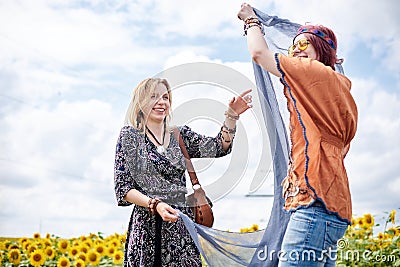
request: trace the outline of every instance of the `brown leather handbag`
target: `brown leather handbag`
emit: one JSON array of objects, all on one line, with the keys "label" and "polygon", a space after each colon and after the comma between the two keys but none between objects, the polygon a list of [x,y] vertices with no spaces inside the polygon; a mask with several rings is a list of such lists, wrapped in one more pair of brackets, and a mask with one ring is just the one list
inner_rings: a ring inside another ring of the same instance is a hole
[{"label": "brown leather handbag", "polygon": [[213,227],[214,217],[212,209],[212,204],[211,200],[207,197],[205,191],[201,186],[198,179],[189,155],[186,148],[179,131],[176,127],[174,130],[175,136],[179,142],[180,147],[183,154],[185,158],[186,167],[189,174],[194,192],[191,195],[187,196],[187,202],[189,206],[193,208],[193,212],[195,217],[195,222],[202,225],[209,227]]}]

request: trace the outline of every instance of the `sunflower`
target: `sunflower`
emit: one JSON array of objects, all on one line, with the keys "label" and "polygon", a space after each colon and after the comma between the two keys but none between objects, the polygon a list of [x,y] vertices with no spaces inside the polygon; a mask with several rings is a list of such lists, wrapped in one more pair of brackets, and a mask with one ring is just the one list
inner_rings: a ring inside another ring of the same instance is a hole
[{"label": "sunflower", "polygon": [[36,267],[36,266],[40,266],[43,265],[46,259],[45,253],[40,249],[36,249],[30,256],[30,264]]},{"label": "sunflower", "polygon": [[97,239],[93,240],[93,245],[103,244],[105,242],[101,239]]},{"label": "sunflower", "polygon": [[79,247],[79,251],[85,253],[85,254],[88,253],[88,252],[90,248],[91,247],[89,247],[85,244],[81,244]]},{"label": "sunflower", "polygon": [[252,227],[253,232],[254,231],[258,231],[259,229],[259,228],[258,224],[253,224]]},{"label": "sunflower", "polygon": [[119,240],[120,243],[125,243],[126,241],[126,237],[125,235],[121,235],[117,233],[115,233],[114,238],[118,240]]},{"label": "sunflower", "polygon": [[86,254],[82,252],[80,252],[77,256],[77,258],[82,260],[85,264],[87,263],[88,259]]},{"label": "sunflower", "polygon": [[26,253],[28,249],[31,244],[30,241],[26,241],[22,243],[21,244],[22,251],[24,251]]},{"label": "sunflower", "polygon": [[114,254],[113,259],[113,263],[116,264],[120,264],[122,263],[124,259],[124,255],[122,251],[116,251]]},{"label": "sunflower", "polygon": [[100,254],[94,251],[90,251],[87,255],[88,261],[92,266],[97,266],[99,264],[101,256],[99,255]]},{"label": "sunflower", "polygon": [[125,243],[126,241],[126,236],[124,235],[119,235],[119,236],[121,243]]},{"label": "sunflower", "polygon": [[363,227],[367,229],[369,229],[373,227],[374,225],[374,218],[371,214],[367,213],[369,214],[364,214],[364,218],[363,218],[364,223]]},{"label": "sunflower", "polygon": [[28,241],[28,238],[26,237],[22,237],[19,239],[19,243],[22,244]]},{"label": "sunflower", "polygon": [[53,259],[55,257],[55,253],[56,254],[54,249],[50,246],[48,246],[47,248],[46,246],[45,253],[46,255],[49,259]]},{"label": "sunflower", "polygon": [[41,240],[36,240],[35,243],[36,243],[36,247],[39,249],[44,249],[46,247],[44,241],[44,240],[39,239]]},{"label": "sunflower", "polygon": [[43,243],[44,243],[45,247],[49,247],[52,246],[52,243],[50,239],[45,239]]},{"label": "sunflower", "polygon": [[69,255],[72,257],[74,257],[78,255],[80,251],[79,252],[79,248],[78,246],[74,246],[70,248],[69,251]]},{"label": "sunflower", "polygon": [[106,251],[105,247],[102,243],[100,243],[96,245],[95,246],[94,248],[96,252],[100,254],[100,256],[104,256],[106,253]]},{"label": "sunflower", "polygon": [[354,227],[357,223],[356,219],[353,217],[351,219],[351,227]]},{"label": "sunflower", "polygon": [[34,239],[40,239],[41,237],[40,233],[34,233],[33,236]]},{"label": "sunflower", "polygon": [[35,244],[29,244],[27,248],[28,255],[29,254],[30,254],[34,252],[36,249],[37,251],[37,248]]},{"label": "sunflower", "polygon": [[399,226],[395,228],[395,234],[393,235],[397,236],[400,236],[400,227]]},{"label": "sunflower", "polygon": [[380,232],[377,237],[378,237],[379,240],[386,240],[390,239],[390,235],[388,233],[384,233]]},{"label": "sunflower", "polygon": [[50,239],[51,238],[51,234],[49,233],[46,234],[46,239]]},{"label": "sunflower", "polygon": [[109,248],[108,246],[106,251],[108,256],[112,258],[116,251],[116,248],[114,246],[110,246]]},{"label": "sunflower", "polygon": [[364,218],[362,217],[360,217],[356,219],[357,226],[358,225],[361,227],[363,227],[364,223]]},{"label": "sunflower", "polygon": [[86,266],[84,261],[82,259],[78,259],[75,264],[76,267],[85,267]]},{"label": "sunflower", "polygon": [[19,245],[14,243],[12,244],[10,244],[8,248],[8,250],[17,249],[19,249]]},{"label": "sunflower", "polygon": [[115,238],[111,240],[111,242],[114,246],[114,247],[118,248],[121,247],[122,244],[121,243],[120,239],[116,238]]},{"label": "sunflower", "polygon": [[21,260],[21,253],[19,249],[13,249],[9,251],[8,256],[10,263],[12,263],[14,265],[19,265]]},{"label": "sunflower", "polygon": [[60,252],[63,253],[67,252],[67,251],[69,247],[69,241],[64,239],[59,241],[57,246]]},{"label": "sunflower", "polygon": [[69,267],[70,265],[70,260],[66,257],[64,256],[59,258],[57,263],[57,267]]},{"label": "sunflower", "polygon": [[391,222],[393,225],[395,222],[395,220],[396,210],[392,210],[389,216],[389,218],[388,222]]},{"label": "sunflower", "polygon": [[93,233],[90,233],[89,238],[92,239],[97,239],[98,237],[99,236]]},{"label": "sunflower", "polygon": [[385,237],[385,235],[381,232],[380,232],[377,237],[379,240],[383,240]]},{"label": "sunflower", "polygon": [[90,239],[88,239],[84,241],[83,240],[82,244],[89,248],[93,247],[93,241]]}]

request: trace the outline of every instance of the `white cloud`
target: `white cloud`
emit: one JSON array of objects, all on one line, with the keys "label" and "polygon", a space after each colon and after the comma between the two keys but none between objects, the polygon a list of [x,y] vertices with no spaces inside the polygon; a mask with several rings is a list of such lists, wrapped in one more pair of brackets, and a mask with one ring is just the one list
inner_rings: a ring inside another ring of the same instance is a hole
[{"label": "white cloud", "polygon": [[277,15],[302,24],[308,22],[325,25],[333,30],[337,36],[338,40],[338,55],[348,58],[350,53],[355,53],[351,50],[356,49],[362,43],[372,50],[373,50],[377,58],[381,60],[383,68],[387,68],[395,73],[400,73],[400,68],[398,62],[400,62],[400,54],[398,51],[400,31],[400,19],[398,15],[398,10],[400,10],[400,4],[397,0],[379,1],[368,0],[360,2],[355,0],[349,1],[345,0],[333,1],[325,1],[311,0],[309,1],[274,1],[276,6]]},{"label": "white cloud", "polygon": [[358,105],[359,113],[359,121],[357,134],[354,140],[348,157],[345,162],[348,169],[350,181],[350,185],[352,189],[355,212],[359,214],[365,212],[370,209],[377,211],[381,210],[389,211],[397,207],[400,200],[398,190],[390,185],[397,184],[398,178],[398,167],[397,160],[400,156],[400,142],[398,136],[398,132],[400,128],[400,119],[398,115],[400,111],[400,102],[399,95],[395,93],[388,93],[372,78],[363,80],[354,78],[352,92]]},{"label": "white cloud", "polygon": [[[75,103],[59,102],[55,108],[43,107],[35,109],[22,109],[7,116],[2,123],[2,131],[3,151],[8,151],[2,157],[0,168],[2,175],[2,200],[16,198],[20,200],[9,203],[3,211],[2,223],[12,228],[14,218],[19,221],[30,217],[33,223],[40,221],[49,222],[56,220],[79,220],[87,218],[100,219],[105,213],[109,213],[115,204],[112,181],[113,173],[113,156],[118,129],[118,121],[109,104],[94,100]],[[55,230],[66,234],[70,233],[60,227]],[[7,216],[8,212],[16,216]]]}]

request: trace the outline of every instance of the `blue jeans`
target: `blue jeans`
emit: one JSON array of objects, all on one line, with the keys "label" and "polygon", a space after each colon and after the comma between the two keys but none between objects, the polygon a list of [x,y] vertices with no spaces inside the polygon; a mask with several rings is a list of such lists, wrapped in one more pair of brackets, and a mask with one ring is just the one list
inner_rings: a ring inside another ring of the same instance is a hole
[{"label": "blue jeans", "polygon": [[336,262],[337,252],[336,243],[344,234],[348,226],[346,222],[341,221],[337,216],[328,214],[325,208],[317,206],[310,206],[310,207],[297,210],[293,212],[290,218],[287,229],[285,233],[279,257],[279,267],[295,266],[316,267],[320,267],[324,266],[334,267]]}]

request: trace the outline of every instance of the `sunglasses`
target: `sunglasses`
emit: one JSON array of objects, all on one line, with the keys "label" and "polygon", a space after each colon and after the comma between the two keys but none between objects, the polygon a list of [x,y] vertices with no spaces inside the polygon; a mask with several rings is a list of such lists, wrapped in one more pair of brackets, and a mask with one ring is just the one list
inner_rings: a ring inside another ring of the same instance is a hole
[{"label": "sunglasses", "polygon": [[302,38],[304,39],[301,39],[297,42],[292,45],[288,48],[288,55],[289,57],[293,57],[294,55],[294,51],[296,48],[296,47],[301,51],[303,51],[307,49],[310,43],[306,38]]}]

